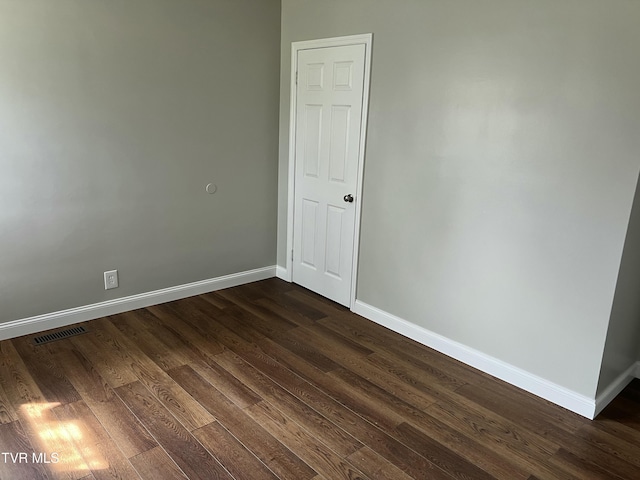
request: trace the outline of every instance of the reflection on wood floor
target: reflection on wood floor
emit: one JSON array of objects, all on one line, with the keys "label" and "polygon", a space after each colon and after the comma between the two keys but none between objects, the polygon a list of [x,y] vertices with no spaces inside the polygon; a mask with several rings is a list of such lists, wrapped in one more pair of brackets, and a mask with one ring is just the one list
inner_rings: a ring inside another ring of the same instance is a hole
[{"label": "reflection on wood floor", "polygon": [[13,480],[46,478],[197,479],[381,479],[536,479],[637,478],[640,470],[640,381],[635,381],[593,422],[517,389],[370,322],[298,286],[273,279],[84,323],[90,333],[34,347],[29,336],[0,342],[0,478]]}]

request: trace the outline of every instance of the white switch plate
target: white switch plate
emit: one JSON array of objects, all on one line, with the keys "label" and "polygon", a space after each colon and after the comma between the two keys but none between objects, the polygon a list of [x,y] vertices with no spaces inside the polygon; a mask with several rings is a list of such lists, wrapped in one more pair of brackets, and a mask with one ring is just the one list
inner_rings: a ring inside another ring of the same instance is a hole
[{"label": "white switch plate", "polygon": [[116,270],[111,270],[113,271],[108,271],[104,272],[104,278],[105,290],[114,289],[118,287],[118,271]]}]

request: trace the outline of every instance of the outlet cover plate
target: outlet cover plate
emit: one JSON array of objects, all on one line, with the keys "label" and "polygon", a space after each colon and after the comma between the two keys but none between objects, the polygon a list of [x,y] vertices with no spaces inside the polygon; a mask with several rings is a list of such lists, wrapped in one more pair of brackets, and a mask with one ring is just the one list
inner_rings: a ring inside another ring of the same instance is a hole
[{"label": "outlet cover plate", "polygon": [[118,287],[119,286],[118,279],[118,271],[116,270],[111,270],[113,271],[108,271],[104,272],[104,280],[105,290],[114,289]]}]

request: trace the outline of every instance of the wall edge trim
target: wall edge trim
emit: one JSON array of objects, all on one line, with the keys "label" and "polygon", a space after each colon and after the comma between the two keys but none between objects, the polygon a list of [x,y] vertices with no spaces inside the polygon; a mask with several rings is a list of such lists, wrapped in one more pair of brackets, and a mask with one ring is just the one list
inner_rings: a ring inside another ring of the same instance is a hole
[{"label": "wall edge trim", "polygon": [[597,395],[595,402],[596,403],[594,417],[598,415],[634,378],[638,378],[638,374],[640,373],[640,362],[635,362],[630,366],[615,379],[603,390],[601,394]]},{"label": "wall edge trim", "polygon": [[290,283],[292,282],[291,276],[288,269],[279,265],[276,266],[275,276],[280,279],[281,279]]},{"label": "wall edge trim", "polygon": [[353,312],[457,360],[500,379],[589,419],[594,419],[596,410],[596,403],[595,399],[590,398],[500,360],[460,343],[433,332],[361,301],[356,299]]},{"label": "wall edge trim", "polygon": [[120,313],[189,297],[265,279],[274,277],[276,273],[276,266],[269,266],[208,279],[129,296],[40,315],[7,322],[0,324],[0,340],[26,335]]}]

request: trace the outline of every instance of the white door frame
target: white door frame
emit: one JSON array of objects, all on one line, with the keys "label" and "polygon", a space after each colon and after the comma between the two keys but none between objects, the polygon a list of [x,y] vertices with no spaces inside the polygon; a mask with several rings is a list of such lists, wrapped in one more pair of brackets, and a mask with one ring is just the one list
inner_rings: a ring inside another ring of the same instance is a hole
[{"label": "white door frame", "polygon": [[286,265],[286,273],[280,277],[291,282],[293,265],[292,256],[294,241],[295,170],[297,93],[296,76],[298,68],[297,59],[299,50],[365,44],[365,56],[363,94],[362,115],[358,161],[358,172],[356,194],[355,229],[351,287],[350,310],[355,305],[357,278],[362,199],[363,178],[366,138],[369,98],[372,42],[373,34],[364,34],[296,42],[292,42],[291,59],[291,78],[290,99],[288,173],[287,238]]}]

